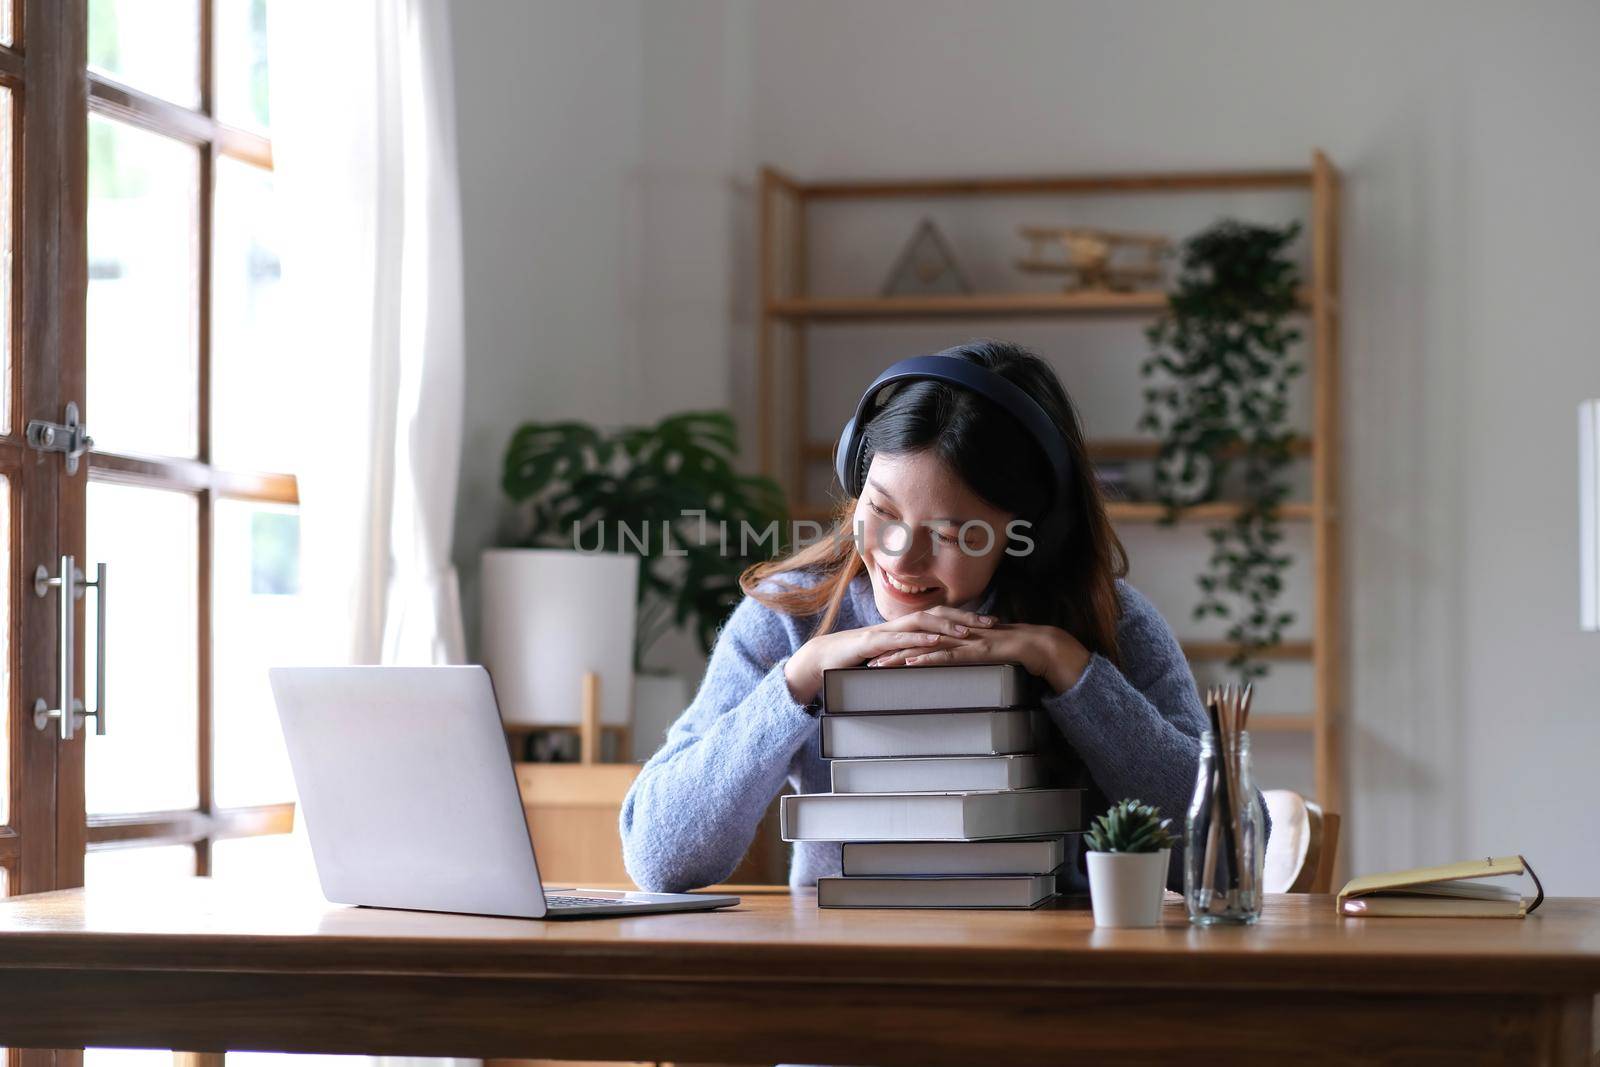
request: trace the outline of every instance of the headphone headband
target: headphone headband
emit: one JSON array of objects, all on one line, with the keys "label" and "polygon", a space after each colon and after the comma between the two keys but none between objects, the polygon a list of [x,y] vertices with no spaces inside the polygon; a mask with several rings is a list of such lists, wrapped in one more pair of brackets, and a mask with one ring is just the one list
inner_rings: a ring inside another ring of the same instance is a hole
[{"label": "headphone headband", "polygon": [[1036,540],[1065,533],[1073,463],[1062,432],[1044,408],[1022,388],[998,373],[947,351],[935,354],[917,356],[897,361],[875,378],[863,394],[851,419],[846,423],[835,451],[835,471],[841,485],[851,496],[859,496],[863,488],[864,473],[861,468],[861,453],[870,410],[877,394],[889,386],[912,380],[935,380],[962,387],[991,401],[1018,421],[1043,451],[1055,475],[1050,507],[1038,530],[1033,531]]}]

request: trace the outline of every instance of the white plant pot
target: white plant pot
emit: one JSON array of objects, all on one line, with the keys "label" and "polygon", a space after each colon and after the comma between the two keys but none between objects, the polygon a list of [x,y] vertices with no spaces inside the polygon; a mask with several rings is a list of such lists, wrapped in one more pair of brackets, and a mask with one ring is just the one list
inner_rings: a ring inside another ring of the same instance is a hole
[{"label": "white plant pot", "polygon": [[633,694],[632,654],[635,628],[638,558],[632,555],[548,549],[489,549],[482,554],[482,657],[491,675],[502,716],[507,723],[538,725],[578,725],[581,720],[583,675],[590,670],[600,675],[600,722],[608,726],[628,725]]},{"label": "white plant pot", "polygon": [[1086,854],[1093,912],[1096,927],[1151,927],[1159,925],[1171,849],[1164,849],[1158,852],[1144,853],[1114,853],[1091,851]]}]

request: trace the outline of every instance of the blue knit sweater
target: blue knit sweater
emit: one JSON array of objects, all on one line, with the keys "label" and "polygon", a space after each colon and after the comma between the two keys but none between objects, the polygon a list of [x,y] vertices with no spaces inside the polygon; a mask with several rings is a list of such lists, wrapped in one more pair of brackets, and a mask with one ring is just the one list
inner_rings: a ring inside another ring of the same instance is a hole
[{"label": "blue knit sweater", "polygon": [[[819,721],[791,697],[783,670],[789,656],[807,640],[816,620],[790,617],[746,596],[721,630],[696,697],[670,729],[664,744],[643,767],[622,804],[619,821],[626,869],[641,889],[681,892],[726,880],[743,857],[767,808],[786,782],[801,794],[830,791],[829,762],[821,758]],[[1173,817],[1178,836],[1193,792],[1205,714],[1186,659],[1167,624],[1150,602],[1126,583],[1118,583],[1122,614],[1117,633],[1122,670],[1096,653],[1074,687],[1043,700],[1044,709],[1081,760],[1098,792],[1109,798],[1138,797]],[[840,873],[839,843],[796,842],[789,877],[791,887],[813,886],[819,876]],[[838,630],[883,623],[867,575],[854,579],[841,608]],[[1087,891],[1073,838],[1066,889]],[[1170,886],[1181,888],[1181,849],[1175,849],[1169,876]],[[782,578],[787,582],[816,580],[793,571]],[[991,611],[992,590],[976,610]]]}]

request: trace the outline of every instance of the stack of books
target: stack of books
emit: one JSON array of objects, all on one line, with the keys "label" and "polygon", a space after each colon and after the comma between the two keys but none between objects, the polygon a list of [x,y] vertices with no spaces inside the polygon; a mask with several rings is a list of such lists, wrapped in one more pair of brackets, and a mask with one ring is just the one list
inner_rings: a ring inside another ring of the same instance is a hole
[{"label": "stack of books", "polygon": [[1059,769],[1047,750],[1052,727],[1034,704],[1034,680],[1017,664],[963,664],[925,667],[836,669],[824,672],[821,755],[831,761],[831,793],[784,796],[780,810],[783,840],[842,842],[842,875],[818,879],[818,902],[821,907],[1033,908],[1053,896],[1065,852],[1065,835],[1082,830],[1083,789],[1055,787]]}]

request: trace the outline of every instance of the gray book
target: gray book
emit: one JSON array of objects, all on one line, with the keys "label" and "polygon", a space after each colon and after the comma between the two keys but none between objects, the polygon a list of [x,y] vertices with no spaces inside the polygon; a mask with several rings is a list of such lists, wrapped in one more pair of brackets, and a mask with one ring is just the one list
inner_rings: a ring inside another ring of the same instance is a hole
[{"label": "gray book", "polygon": [[1056,879],[1054,875],[987,877],[820,877],[817,882],[817,903],[822,908],[993,908],[1033,909],[1056,894]]},{"label": "gray book", "polygon": [[802,794],[781,797],[780,809],[781,837],[787,841],[904,841],[977,840],[1061,834],[1081,830],[1082,789],[1033,789],[1016,791],[874,794]]},{"label": "gray book", "polygon": [[1018,663],[990,663],[902,667],[876,667],[836,668],[823,671],[823,706],[826,714],[842,714],[969,709],[990,709],[1019,707],[1029,702],[1033,692],[1033,680]]},{"label": "gray book", "polygon": [[922,714],[898,713],[879,715],[822,715],[821,754],[823,758],[853,758],[1019,754],[1032,751],[1035,744],[1034,717],[1040,713],[1026,708],[1000,711],[945,711]]},{"label": "gray book", "polygon": [[1047,784],[1044,761],[1034,754],[1017,755],[921,757],[893,759],[834,759],[831,764],[832,791],[836,793],[861,793],[1017,789],[1038,787]]},{"label": "gray book", "polygon": [[1056,871],[1065,861],[1065,837],[1055,835],[1031,840],[964,841],[952,842],[849,842],[842,846],[842,875],[853,878],[859,876],[966,875],[1045,875]]}]

